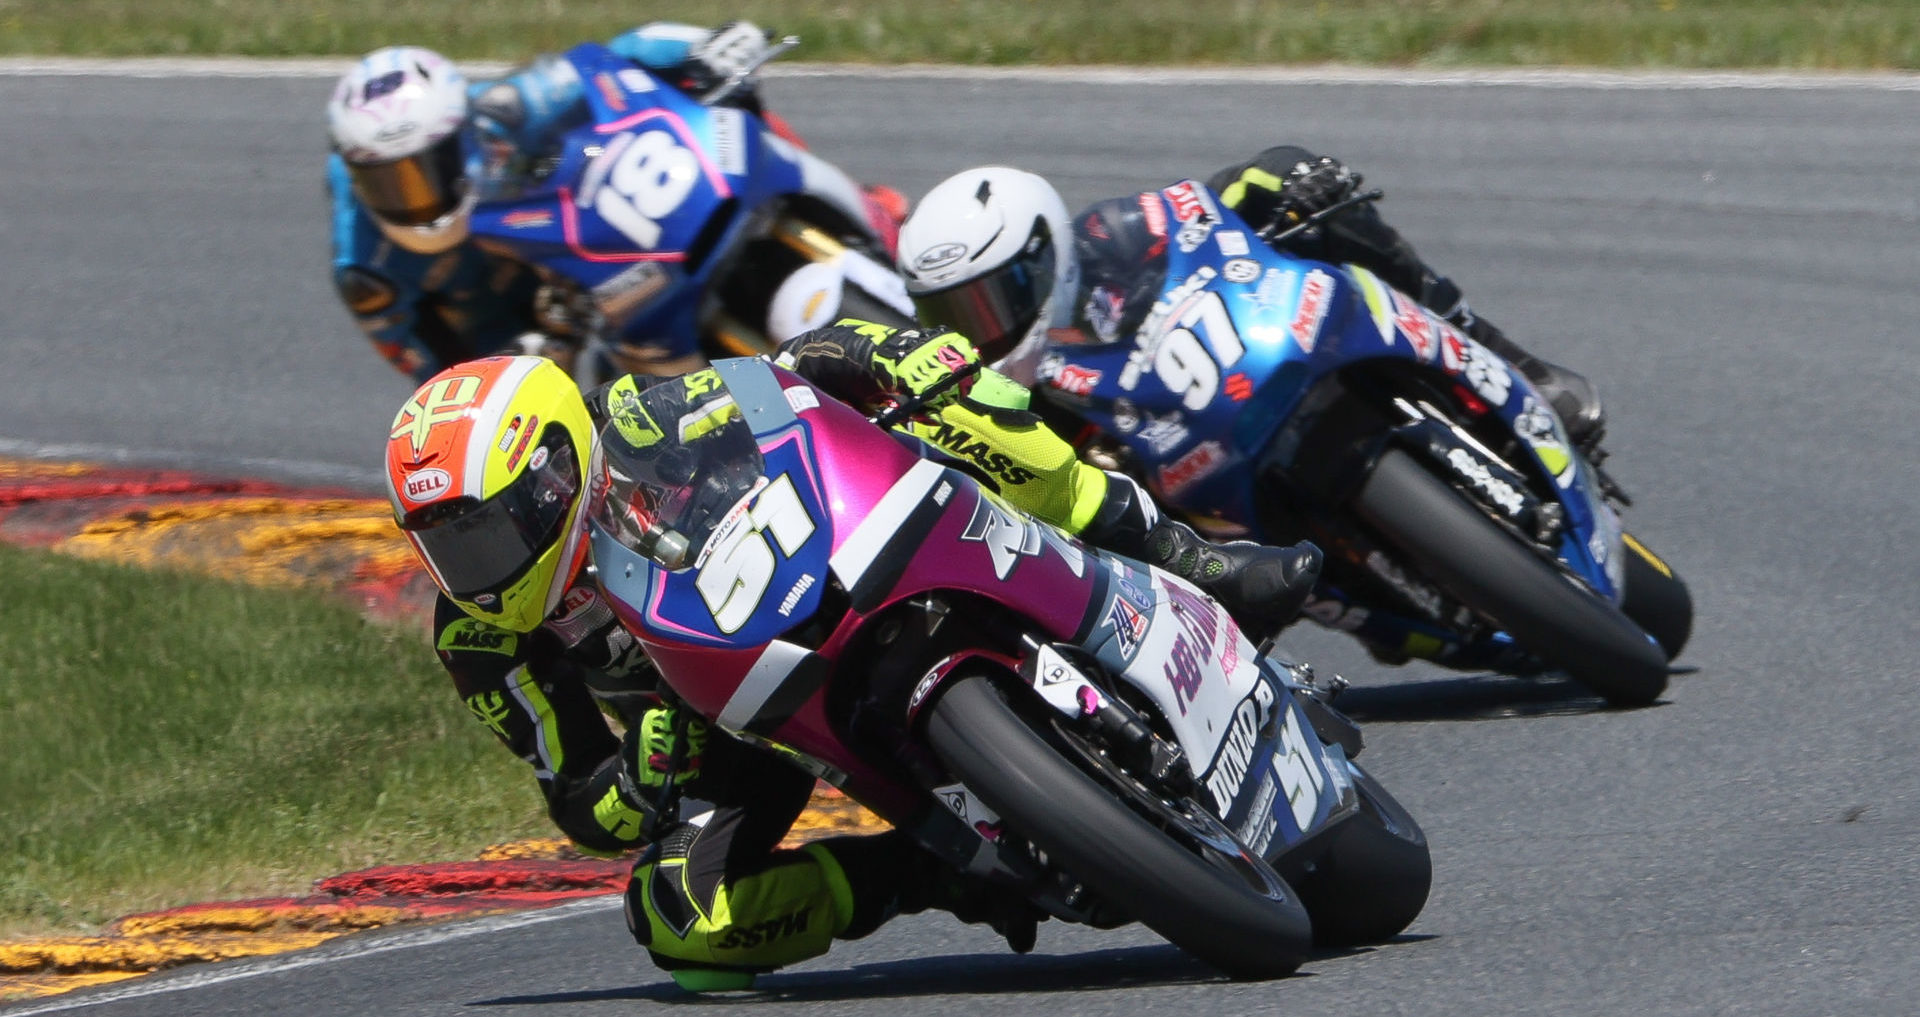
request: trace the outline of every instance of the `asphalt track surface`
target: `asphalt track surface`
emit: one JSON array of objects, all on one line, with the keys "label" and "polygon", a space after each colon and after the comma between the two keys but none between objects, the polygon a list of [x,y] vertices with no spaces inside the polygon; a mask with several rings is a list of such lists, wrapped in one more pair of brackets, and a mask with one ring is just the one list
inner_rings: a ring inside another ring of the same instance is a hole
[{"label": "asphalt track surface", "polygon": [[[1001,159],[1052,175],[1073,203],[1206,171],[1284,138],[1344,157],[1389,193],[1383,211],[1508,331],[1605,383],[1617,475],[1640,499],[1628,523],[1691,581],[1700,616],[1686,665],[1661,706],[1614,713],[1568,686],[1371,665],[1334,636],[1307,632],[1298,643],[1357,682],[1343,703],[1367,724],[1367,762],[1420,818],[1434,843],[1436,886],[1424,915],[1398,943],[1312,960],[1299,976],[1267,984],[1227,984],[1145,932],[1042,927],[1038,953],[1016,958],[983,929],[922,915],[763,981],[763,993],[706,1002],[749,1012],[938,1015],[980,1011],[1434,1014],[1911,1014],[1920,984],[1920,732],[1912,687],[1920,478],[1912,435],[1920,281],[1920,102],[1887,85],[1705,88],[1682,84],[1149,83],[811,76],[774,81],[769,97],[826,157],[916,195],[959,166]],[[320,78],[148,79],[0,76],[0,450],[66,449],[362,483],[372,481],[383,427],[411,387],[373,357],[327,286]],[[524,918],[355,937],[302,955],[193,969],[13,1008],[99,1014],[630,1014],[685,1000],[629,944],[617,911],[597,904]]]}]

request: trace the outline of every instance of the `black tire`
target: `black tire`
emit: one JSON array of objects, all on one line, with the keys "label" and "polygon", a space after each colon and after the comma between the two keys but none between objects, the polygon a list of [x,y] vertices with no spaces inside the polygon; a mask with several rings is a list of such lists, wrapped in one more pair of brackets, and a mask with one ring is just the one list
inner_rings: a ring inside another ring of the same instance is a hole
[{"label": "black tire", "polygon": [[1666,658],[1659,645],[1621,611],[1578,586],[1532,552],[1403,450],[1385,450],[1353,501],[1352,508],[1434,582],[1513,636],[1522,648],[1564,671],[1617,706],[1651,704],[1665,689],[1668,676]]},{"label": "black tire", "polygon": [[1417,821],[1371,776],[1362,771],[1355,776],[1361,810],[1332,830],[1325,848],[1297,871],[1283,860],[1282,869],[1311,915],[1315,942],[1321,947],[1342,948],[1382,942],[1404,931],[1422,911],[1431,887],[1432,867],[1429,846]]},{"label": "black tire", "polygon": [[934,704],[927,728],[930,745],[949,771],[998,814],[1007,825],[1088,886],[1185,951],[1235,978],[1262,979],[1288,975],[1303,962],[1312,946],[1312,927],[1306,910],[1288,886],[1275,875],[1275,896],[1264,896],[1246,882],[1149,823],[1069,759],[1004,700],[990,676],[975,674],[957,677]]},{"label": "black tire", "polygon": [[1666,562],[1631,535],[1624,535],[1624,542],[1627,551],[1622,612],[1657,640],[1669,661],[1678,657],[1690,639],[1693,608],[1689,589]]}]

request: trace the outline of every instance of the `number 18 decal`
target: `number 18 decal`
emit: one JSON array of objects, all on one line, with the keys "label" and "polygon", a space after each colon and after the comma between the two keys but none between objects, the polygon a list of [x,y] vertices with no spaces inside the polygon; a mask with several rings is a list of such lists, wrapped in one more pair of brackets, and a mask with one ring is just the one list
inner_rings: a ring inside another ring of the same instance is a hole
[{"label": "number 18 decal", "polygon": [[599,188],[592,199],[595,211],[641,249],[651,249],[658,244],[662,230],[658,222],[678,208],[695,186],[701,173],[697,157],[666,130],[651,130],[635,135],[623,135],[628,141],[604,156],[611,164],[604,187]]},{"label": "number 18 decal", "polygon": [[791,558],[817,529],[789,476],[784,474],[761,491],[742,521],[721,525],[709,539],[710,545],[702,550],[695,583],[721,633],[735,633],[752,618],[775,575],[778,565],[768,538],[779,545],[782,556]]}]

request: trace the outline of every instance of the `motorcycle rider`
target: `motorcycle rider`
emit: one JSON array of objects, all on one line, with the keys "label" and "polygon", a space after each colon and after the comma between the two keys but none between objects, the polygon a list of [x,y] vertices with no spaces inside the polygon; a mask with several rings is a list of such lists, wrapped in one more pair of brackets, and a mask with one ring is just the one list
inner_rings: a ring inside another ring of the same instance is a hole
[{"label": "motorcycle rider", "polygon": [[[1035,915],[1027,902],[960,875],[899,832],[819,840],[798,851],[776,849],[810,797],[812,776],[678,713],[659,699],[652,665],[592,584],[585,535],[586,476],[599,426],[620,422],[643,387],[678,385],[692,416],[720,386],[711,369],[673,379],[626,375],[584,398],[567,374],[546,359],[491,357],[448,368],[420,387],[395,416],[386,451],[388,491],[396,519],[437,587],[434,643],[463,700],[482,723],[533,767],[555,825],[587,851],[616,852],[649,844],[627,888],[627,920],[636,940],[683,986],[695,989],[744,988],[757,973],[825,953],[833,939],[865,936],[894,915],[938,908],[969,922],[988,922],[1022,953],[1033,945]],[[1187,577],[1258,623],[1278,624],[1298,611],[1319,570],[1318,549],[1210,544],[1182,524],[1160,517],[1133,481],[1086,466],[1031,414],[994,404],[1022,399],[1026,390],[988,370],[972,374],[980,355],[958,334],[846,321],[793,338],[778,360],[837,397],[866,404],[894,397],[925,398],[915,430],[941,441],[941,429],[968,432],[958,454],[983,443],[1013,465],[978,474],[1011,501],[1100,544]],[[655,808],[670,784],[709,806],[668,824]],[[629,722],[624,738],[614,736],[598,711],[602,703]]]},{"label": "motorcycle rider", "polygon": [[[447,58],[422,47],[398,46],[371,52],[340,78],[327,107],[332,142],[327,177],[333,213],[333,278],[340,296],[381,357],[419,383],[454,363],[497,352],[536,352],[565,358],[599,319],[591,298],[574,287],[545,285],[534,267],[479,248],[467,235],[475,203],[512,196],[553,169],[548,156],[553,145],[589,115],[582,82],[572,64],[557,54],[545,54],[499,80],[469,82]],[[767,33],[749,21],[731,21],[711,30],[667,21],[646,24],[609,40],[608,48],[697,99],[754,68],[767,49]],[[882,237],[890,239],[906,200],[887,187],[864,188],[869,220]],[[801,144],[779,118],[762,110],[753,80],[747,78],[718,102],[760,115],[785,139]],[[657,346],[621,348],[649,371],[684,371],[699,365],[698,357],[673,357]]]},{"label": "motorcycle rider", "polygon": [[[1097,201],[1068,222],[1064,201],[1044,178],[1015,169],[989,166],[966,170],[933,187],[901,226],[898,264],[923,323],[949,326],[970,335],[999,369],[1031,385],[1047,342],[1130,342],[1163,288],[1170,225],[1156,191]],[[1317,260],[1358,265],[1429,308],[1514,365],[1547,396],[1575,443],[1591,451],[1604,434],[1604,415],[1596,390],[1586,377],[1534,356],[1470,308],[1458,285],[1425,263],[1406,240],[1383,220],[1372,203],[1361,201],[1277,245],[1276,249]],[[1213,174],[1205,185],[1255,228],[1291,226],[1356,194],[1364,178],[1337,160],[1294,146],[1277,146]]]}]

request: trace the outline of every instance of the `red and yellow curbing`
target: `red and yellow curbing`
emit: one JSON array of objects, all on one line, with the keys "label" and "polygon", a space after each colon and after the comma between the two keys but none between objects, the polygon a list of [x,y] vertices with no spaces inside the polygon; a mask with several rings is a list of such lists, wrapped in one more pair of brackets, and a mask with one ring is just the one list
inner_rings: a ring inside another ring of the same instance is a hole
[{"label": "red and yellow curbing", "polygon": [[[149,566],[199,570],[266,586],[307,585],[340,590],[381,618],[422,617],[431,601],[429,587],[395,527],[386,502],[345,491],[315,491],[271,482],[226,479],[179,471],[0,458],[0,541]],[[405,922],[532,908],[624,890],[631,858],[588,858],[558,839],[499,844],[474,861],[379,867],[322,879],[309,896],[202,904],[122,918],[96,935],[0,943],[0,1001],[52,995],[191,963],[267,955],[302,949],[351,932]],[[788,838],[789,846],[828,835],[879,831],[885,824],[837,792],[822,786]]]}]

